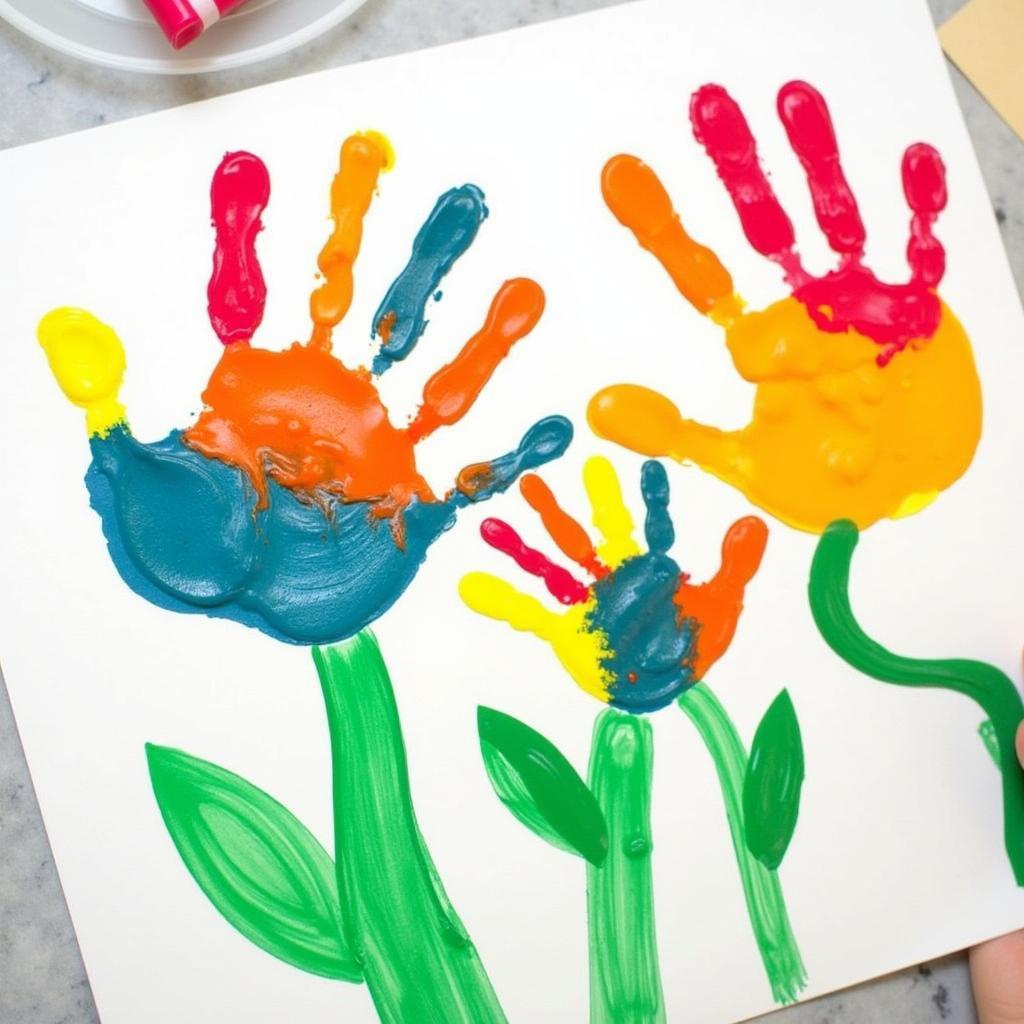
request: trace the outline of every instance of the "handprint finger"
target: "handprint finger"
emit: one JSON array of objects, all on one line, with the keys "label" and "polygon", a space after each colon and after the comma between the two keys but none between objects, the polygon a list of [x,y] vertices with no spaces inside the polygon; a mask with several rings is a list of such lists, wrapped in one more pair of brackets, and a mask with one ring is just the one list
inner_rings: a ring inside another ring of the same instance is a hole
[{"label": "handprint finger", "polygon": [[572,423],[563,416],[554,415],[541,419],[528,430],[516,448],[511,452],[486,462],[474,463],[464,468],[458,475],[455,494],[452,499],[457,504],[482,501],[505,490],[525,471],[536,468],[562,455],[571,443],[573,432]]},{"label": "handprint finger", "polygon": [[266,288],[255,247],[256,238],[262,227],[261,216],[269,201],[270,181],[266,166],[258,157],[246,152],[233,152],[226,155],[214,173],[211,188],[211,216],[216,235],[212,272],[207,291],[209,320],[223,345],[249,341],[262,320],[266,298]]},{"label": "handprint finger", "polygon": [[512,558],[521,569],[543,580],[549,593],[565,606],[588,600],[588,588],[572,576],[568,571],[554,563],[541,552],[526,545],[516,530],[504,521],[496,518],[488,518],[483,521],[480,528],[481,535],[487,544]]},{"label": "handprint finger", "polygon": [[757,572],[767,544],[768,534],[767,526],[758,516],[747,516],[734,523],[723,538],[721,567],[709,583],[710,587],[725,587],[741,591]]},{"label": "handprint finger", "polygon": [[468,250],[488,213],[483,192],[475,185],[467,184],[443,194],[416,235],[408,262],[389,288],[374,315],[372,335],[381,338],[382,345],[373,362],[372,372],[380,376],[395,362],[404,359],[412,352],[426,326],[425,311],[427,303],[455,262]]},{"label": "handprint finger", "polygon": [[114,330],[84,310],[66,307],[52,310],[38,324],[37,335],[57,383],[68,399],[86,412],[86,423],[89,436],[105,437],[117,425],[126,425],[126,412],[118,397],[126,366],[125,353],[121,342]]},{"label": "handprint finger", "polygon": [[553,612],[534,598],[524,594],[508,583],[489,574],[474,571],[460,580],[459,591],[462,600],[473,610],[490,618],[505,622],[517,630],[531,633],[550,644],[561,663],[580,687],[603,702],[610,700],[609,688],[612,680],[603,664],[608,655],[601,634],[588,628],[585,617],[587,604],[575,604],[562,613]]},{"label": "handprint finger", "polygon": [[631,230],[641,246],[653,254],[663,266],[682,295],[700,312],[721,323],[731,322],[740,313],[740,303],[733,290],[732,278],[713,251],[697,242],[688,235],[663,185],[653,170],[636,157],[623,154],[609,159],[602,173],[602,191],[606,204],[621,224]]},{"label": "handprint finger", "polygon": [[551,490],[541,478],[534,474],[527,474],[520,480],[520,491],[527,502],[540,516],[546,531],[561,551],[596,578],[602,578],[610,571],[599,559],[589,536],[577,520],[561,508]]},{"label": "handprint finger", "polygon": [[668,510],[670,491],[668,477],[663,465],[655,460],[650,460],[644,463],[641,473],[641,494],[646,507],[645,536],[649,552],[664,554],[672,547],[675,539],[674,526]]},{"label": "handprint finger", "polygon": [[463,601],[473,610],[492,619],[505,622],[516,630],[532,633],[542,639],[551,641],[559,634],[560,614],[548,609],[537,599],[521,592],[507,582],[487,573],[473,572],[463,577],[459,584],[459,594]]},{"label": "handprint finger", "polygon": [[583,476],[585,489],[592,508],[594,525],[605,539],[597,548],[598,555],[605,564],[613,569],[641,552],[632,534],[634,525],[632,516],[623,499],[620,483],[613,465],[607,458],[595,456],[588,459],[584,465]]},{"label": "handprint finger", "polygon": [[374,131],[350,135],[341,146],[339,169],[331,185],[331,213],[335,229],[318,256],[318,266],[324,278],[323,284],[311,294],[310,309],[313,326],[311,345],[330,350],[332,331],[348,312],[353,296],[353,266],[361,245],[363,220],[370,206],[380,173],[389,170],[394,159],[390,145],[384,137]]},{"label": "handprint finger", "polygon": [[816,89],[803,81],[792,81],[783,86],[778,95],[777,108],[791,145],[805,171],[817,220],[831,247],[836,253],[857,256],[862,255],[865,239],[865,231],[855,199],[843,173],[832,121],[825,100]]},{"label": "handprint finger", "polygon": [[740,433],[724,431],[684,418],[675,404],[661,393],[638,385],[618,384],[602,389],[590,401],[587,412],[588,423],[598,436],[650,457],[668,456],[677,461],[691,461],[727,480],[737,480],[741,451]]},{"label": "handprint finger", "polygon": [[711,158],[739,216],[746,237],[757,251],[781,266],[790,285],[797,287],[808,280],[794,249],[795,239],[791,221],[780,204],[759,163],[756,144],[741,109],[723,87],[709,83],[697,90],[691,100],[690,115],[695,137]]},{"label": "handprint finger", "polygon": [[938,152],[928,144],[917,143],[908,147],[902,160],[902,176],[905,195],[913,213],[910,238],[907,249],[907,257],[912,273],[912,281],[929,288],[937,287],[945,271],[945,250],[933,233],[933,227],[938,215],[946,207],[947,195],[944,164]]},{"label": "handprint finger", "polygon": [[707,584],[694,585],[685,580],[680,584],[674,599],[681,616],[701,623],[691,663],[694,679],[703,679],[711,665],[721,657],[731,644],[742,609],[745,589],[759,567],[767,541],[767,528],[760,518],[750,516],[733,523],[723,540],[721,568]]},{"label": "handprint finger", "polygon": [[440,369],[426,383],[423,393],[424,401],[408,431],[414,444],[440,427],[457,422],[468,412],[499,364],[509,353],[513,345],[532,330],[543,312],[545,300],[543,291],[537,283],[526,277],[505,281],[494,297],[483,326],[465,345],[453,361]]}]

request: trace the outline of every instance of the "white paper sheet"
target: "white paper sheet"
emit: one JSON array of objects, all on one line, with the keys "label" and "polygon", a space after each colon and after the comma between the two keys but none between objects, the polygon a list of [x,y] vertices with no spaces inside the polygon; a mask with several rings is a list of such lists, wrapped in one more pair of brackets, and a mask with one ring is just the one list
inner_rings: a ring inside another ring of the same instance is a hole
[{"label": "white paper sheet", "polygon": [[[901,278],[907,218],[898,175],[903,146],[923,138],[940,148],[949,170],[950,203],[938,226],[950,258],[942,293],[971,334],[985,395],[985,435],[967,476],[916,518],[872,527],[855,556],[852,599],[869,633],[907,654],[983,658],[1017,678],[1024,620],[1022,317],[992,213],[923,3],[869,0],[847,7],[789,0],[763,5],[724,0],[711,4],[639,3],[486,39],[319,74],[0,154],[0,269],[6,318],[0,400],[7,472],[0,509],[0,656],[54,853],[104,1024],[376,1020],[366,989],[308,977],[258,951],[221,920],[186,873],[161,823],[144,765],[146,740],[182,748],[246,776],[285,803],[330,845],[330,752],[310,654],[229,622],[163,612],[134,595],[115,574],[81,481],[89,457],[80,414],[59,395],[34,337],[37,318],[53,305],[82,304],[119,330],[129,353],[125,398],[136,435],[148,441],[188,422],[220,349],[205,320],[209,176],[224,150],[246,147],[266,159],[275,187],[259,249],[271,293],[260,338],[273,346],[304,335],[315,255],[326,234],[327,189],[342,138],[359,127],[386,130],[399,154],[368,219],[354,306],[336,341],[339,354],[364,353],[371,314],[438,193],[469,180],[484,188],[492,215],[450,279],[415,356],[389,374],[384,396],[396,411],[413,407],[424,379],[474,330],[496,285],[510,275],[534,275],[549,295],[543,322],[502,367],[469,419],[425,445],[423,470],[441,488],[465,462],[507,449],[537,416],[562,411],[578,428],[570,453],[543,474],[569,506],[584,513],[579,467],[595,451],[610,455],[636,510],[640,458],[595,440],[585,427],[585,402],[600,385],[633,379],[664,388],[695,418],[727,425],[745,422],[752,392],[734,373],[716,327],[698,318],[602,204],[597,177],[608,155],[635,151],[660,171],[695,237],[715,247],[753,306],[784,294],[774,267],[749,250],[727,197],[686,122],[688,95],[704,81],[721,81],[743,105],[812,268],[827,264],[800,170],[773,112],[777,86],[796,76],[818,85],[832,107],[846,168],[869,230],[868,258],[882,277]],[[814,995],[969,944],[1024,924],[1024,896],[1014,885],[1002,845],[999,777],[975,734],[981,715],[965,698],[876,684],[842,664],[818,638],[804,592],[815,539],[770,521],[772,537],[733,646],[709,678],[748,741],[770,698],[787,685],[802,721],[808,773],[798,831],[780,874]],[[420,822],[454,903],[475,940],[511,1021],[560,1022],[587,1018],[584,866],[525,832],[492,795],[480,762],[474,717],[478,702],[502,709],[538,727],[583,768],[597,703],[575,688],[544,645],[469,613],[455,589],[467,569],[508,570],[478,537],[479,519],[498,510],[537,544],[538,526],[514,493],[464,514],[402,599],[375,627],[399,695]],[[689,723],[672,707],[657,714],[654,813],[658,935],[669,1020],[731,1021],[771,1009],[771,997],[750,932],[712,764]],[[751,508],[738,493],[698,470],[671,466],[679,562],[699,580],[714,569],[724,528]]]}]

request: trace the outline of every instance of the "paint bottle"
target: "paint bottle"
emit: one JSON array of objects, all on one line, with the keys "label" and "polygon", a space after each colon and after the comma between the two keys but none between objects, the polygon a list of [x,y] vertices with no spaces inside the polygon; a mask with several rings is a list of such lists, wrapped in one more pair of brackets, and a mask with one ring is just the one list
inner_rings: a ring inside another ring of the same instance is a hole
[{"label": "paint bottle", "polygon": [[189,44],[222,17],[241,5],[246,0],[144,0],[159,26],[175,49],[180,49]]}]

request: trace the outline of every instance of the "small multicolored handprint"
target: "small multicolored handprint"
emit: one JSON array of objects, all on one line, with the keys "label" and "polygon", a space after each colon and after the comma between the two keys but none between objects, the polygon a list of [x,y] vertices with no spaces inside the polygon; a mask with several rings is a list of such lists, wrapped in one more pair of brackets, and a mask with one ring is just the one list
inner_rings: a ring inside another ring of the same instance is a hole
[{"label": "small multicolored handprint", "polygon": [[674,403],[660,393],[635,384],[615,384],[595,395],[588,418],[596,433],[643,454],[693,462],[739,489],[754,503],[793,527],[819,533],[835,518],[852,518],[861,529],[882,518],[916,513],[969,467],[981,433],[981,393],[969,340],[958,320],[935,293],[945,269],[945,253],[932,228],[947,199],[944,167],[937,150],[920,142],[907,147],[902,164],[903,188],[912,214],[907,254],[911,278],[904,284],[883,283],[864,264],[865,228],[841,166],[831,119],[823,97],[809,85],[798,81],[782,86],[777,111],[808,179],[817,221],[839,259],[838,268],[818,279],[805,270],[796,250],[793,227],[759,164],[755,140],[736,101],[719,85],[704,85],[693,96],[689,111],[695,135],[713,160],[753,248],[780,266],[793,294],[760,311],[746,312],[729,273],[711,250],[689,238],[656,172],[632,155],[617,155],[603,168],[602,191],[610,210],[662,264],[681,293],[695,308],[722,327],[736,370],[757,387],[751,423],[740,430],[725,431],[684,418]]},{"label": "small multicolored handprint", "polygon": [[318,259],[323,282],[311,295],[312,338],[279,351],[253,348],[249,343],[262,318],[266,291],[254,245],[271,192],[267,169],[256,156],[242,152],[228,154],[215,173],[211,193],[216,242],[209,293],[209,319],[225,348],[203,394],[204,409],[193,426],[146,445],[132,437],[118,394],[125,368],[124,350],[114,331],[81,309],[55,309],[40,322],[39,336],[59,385],[86,413],[93,459],[86,480],[119,573],[136,592],[164,608],[228,617],[293,643],[327,643],[351,636],[382,614],[410,584],[432,543],[453,524],[458,509],[506,489],[523,472],[562,454],[573,432],[566,419],[552,415],[535,424],[510,453],[465,467],[450,492],[437,496],[416,466],[416,446],[436,430],[464,417],[503,358],[537,323],[545,306],[541,286],[526,278],[509,280],[499,288],[482,326],[454,359],[427,380],[421,407],[407,427],[393,425],[374,379],[411,352],[426,325],[425,307],[443,277],[472,242],[487,212],[480,189],[466,184],[443,195],[416,237],[408,263],[393,283],[374,319],[374,334],[382,341],[371,371],[347,366],[331,353],[332,332],[349,310],[362,228],[381,173],[394,158],[384,137],[366,132],[346,139],[330,194],[334,230]]},{"label": "small multicolored handprint", "polygon": [[806,983],[806,971],[790,924],[777,872],[796,829],[804,771],[802,738],[790,695],[782,689],[760,722],[750,755],[725,709],[705,681],[708,670],[725,653],[734,638],[747,586],[758,570],[767,541],[766,524],[751,515],[732,524],[723,540],[721,568],[708,583],[694,585],[669,554],[676,533],[669,512],[669,478],[660,462],[646,461],[641,469],[641,491],[646,508],[644,553],[633,537],[633,522],[611,462],[595,456],[584,465],[584,483],[603,542],[595,547],[583,527],[562,508],[539,476],[524,475],[519,487],[561,552],[587,571],[593,582],[586,584],[525,543],[511,525],[489,518],[480,526],[484,540],[539,578],[565,610],[558,612],[491,575],[471,572],[459,584],[462,598],[473,610],[546,640],[577,685],[609,705],[596,720],[586,783],[554,744],[535,729],[493,709],[479,709],[483,759],[496,794],[522,823],[555,846],[587,859],[592,1021],[665,1021],[654,917],[650,808],[654,750],[653,726],[639,713],[659,710],[674,700],[693,723],[715,764],[751,925],[774,998],[781,1003],[793,1001]]},{"label": "small multicolored handprint", "polygon": [[653,460],[643,464],[640,487],[646,508],[644,531],[648,550],[643,553],[633,537],[633,520],[623,500],[616,472],[607,458],[593,457],[584,466],[584,482],[593,510],[594,523],[606,539],[595,548],[580,524],[563,510],[542,480],[531,473],[521,480],[522,494],[538,513],[558,548],[590,573],[592,580],[587,586],[525,543],[511,526],[496,518],[485,519],[480,530],[487,543],[512,557],[522,569],[543,579],[548,591],[567,609],[556,613],[501,579],[480,572],[467,575],[459,586],[462,597],[474,610],[545,639],[578,685],[602,701],[631,712],[650,712],[666,705],[699,680],[726,649],[735,632],[745,587],[759,566],[767,538],[765,523],[753,516],[735,522],[723,540],[721,568],[709,582],[695,586],[668,553],[674,541],[674,527],[668,511],[669,485],[664,466]]}]

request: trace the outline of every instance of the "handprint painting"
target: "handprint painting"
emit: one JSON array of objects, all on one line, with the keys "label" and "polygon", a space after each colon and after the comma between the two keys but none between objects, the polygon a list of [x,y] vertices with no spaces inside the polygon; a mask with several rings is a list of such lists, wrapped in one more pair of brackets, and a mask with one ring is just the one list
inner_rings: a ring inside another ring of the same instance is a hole
[{"label": "handprint painting", "polygon": [[486,519],[480,528],[484,540],[542,582],[553,600],[566,607],[558,612],[489,573],[470,573],[460,583],[460,594],[470,609],[546,641],[570,678],[585,692],[610,706],[595,723],[586,783],[554,743],[525,723],[490,708],[480,708],[478,721],[484,762],[495,792],[520,822],[557,847],[586,859],[591,1022],[665,1021],[655,920],[651,817],[654,735],[651,723],[639,716],[676,702],[695,727],[715,766],[751,928],[775,1002],[795,1001],[808,980],[776,873],[795,833],[804,778],[803,742],[791,697],[783,688],[760,721],[749,756],[732,720],[705,680],[710,669],[728,650],[741,616],[745,591],[756,577],[769,535],[763,520],[750,515],[725,531],[719,569],[708,582],[695,585],[669,554],[675,540],[667,472],[656,460],[642,464],[640,488],[646,512],[643,527],[646,550],[635,540],[633,520],[611,462],[595,455],[584,464],[584,485],[601,542],[593,545],[585,529],[558,501],[539,475],[524,475],[519,488],[557,548],[592,579],[587,585],[523,540],[504,520]]},{"label": "handprint painting", "polygon": [[408,262],[388,290],[373,322],[380,345],[371,370],[349,367],[332,353],[332,334],[349,309],[364,221],[381,174],[393,160],[389,142],[374,132],[347,138],[330,192],[334,231],[318,257],[322,281],[309,300],[313,328],[309,340],[274,352],[250,344],[263,316],[266,288],[255,250],[270,192],[269,175],[261,160],[245,152],[227,154],[214,175],[211,193],[216,245],[208,294],[210,321],[224,349],[203,394],[204,408],[193,425],[150,444],[135,439],[118,396],[127,360],[115,331],[84,310],[61,308],[50,312],[39,325],[39,337],[57,381],[68,397],[85,410],[92,460],[85,480],[117,569],[133,590],[161,607],[234,619],[283,640],[306,644],[334,642],[353,635],[381,615],[411,582],[432,544],[451,526],[459,509],[505,490],[521,472],[561,455],[572,437],[570,422],[556,415],[534,424],[511,452],[466,466],[446,493],[436,493],[417,468],[415,447],[438,429],[461,421],[510,349],[538,325],[545,297],[538,283],[523,277],[506,281],[497,291],[481,326],[455,359],[427,380],[420,410],[406,427],[392,423],[375,381],[412,351],[426,327],[426,305],[451,267],[468,250],[487,214],[482,191],[469,184],[443,194],[416,236]]},{"label": "handprint painting", "polygon": [[778,91],[778,114],[807,179],[817,220],[838,260],[837,268],[817,279],[803,268],[791,223],[760,164],[755,139],[737,102],[719,85],[704,85],[691,96],[690,115],[694,135],[709,155],[735,207],[750,246],[778,266],[792,294],[760,311],[746,311],[728,270],[713,251],[690,237],[655,171],[633,155],[614,156],[603,169],[602,188],[607,207],[659,261],[684,299],[722,328],[736,371],[756,387],[750,424],[730,432],[686,418],[674,399],[640,384],[613,384],[596,395],[589,406],[589,423],[598,434],[644,454],[692,462],[740,490],[753,503],[792,527],[820,534],[833,519],[850,518],[862,529],[885,517],[899,517],[919,511],[960,477],[971,463],[981,432],[981,392],[969,339],[953,312],[938,297],[946,256],[934,227],[947,201],[945,167],[936,149],[922,142],[908,146],[902,159],[902,184],[911,215],[907,247],[908,281],[894,285],[882,281],[865,265],[865,230],[854,195],[843,173],[831,117],[823,97],[811,85],[795,80]]}]

